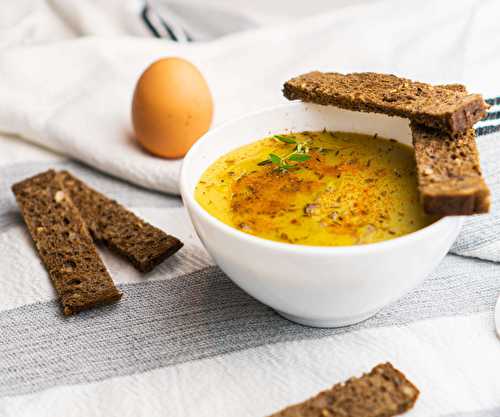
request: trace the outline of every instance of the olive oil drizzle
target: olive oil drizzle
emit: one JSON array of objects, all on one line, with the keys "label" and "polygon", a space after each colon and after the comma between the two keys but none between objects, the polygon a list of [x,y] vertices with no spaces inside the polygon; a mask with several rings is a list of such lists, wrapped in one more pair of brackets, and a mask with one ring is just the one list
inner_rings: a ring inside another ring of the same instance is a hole
[{"label": "olive oil drizzle", "polygon": [[302,132],[272,136],[234,150],[216,161],[203,175],[195,192],[196,198],[207,211],[227,224],[244,232],[268,239],[297,244],[329,246],[340,246],[370,243],[391,239],[412,232],[432,223],[435,219],[426,216],[419,202],[413,152],[410,147],[378,137],[348,133],[323,131],[319,132]]}]

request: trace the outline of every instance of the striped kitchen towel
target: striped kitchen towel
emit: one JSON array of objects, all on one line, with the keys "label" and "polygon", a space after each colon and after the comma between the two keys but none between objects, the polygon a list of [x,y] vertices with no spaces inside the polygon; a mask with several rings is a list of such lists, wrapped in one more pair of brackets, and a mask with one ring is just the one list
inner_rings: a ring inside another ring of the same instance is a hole
[{"label": "striped kitchen towel", "polygon": [[477,141],[481,158],[481,164],[485,178],[492,191],[492,209],[489,215],[474,216],[467,218],[461,233],[451,250],[454,253],[465,256],[474,257],[500,262],[500,240],[499,236],[500,228],[500,151],[498,146],[500,135],[500,97],[493,97],[486,100],[491,106],[486,117],[476,125]]},{"label": "striped kitchen towel", "polygon": [[[165,416],[264,416],[290,403],[299,401],[336,382],[370,369],[377,363],[390,360],[421,388],[422,395],[410,417],[497,417],[500,413],[500,344],[493,331],[493,306],[500,287],[500,264],[450,254],[422,285],[369,320],[354,326],[337,329],[313,329],[291,323],[247,295],[237,287],[214,265],[196,237],[179,199],[148,191],[98,173],[77,163],[6,137],[0,144],[0,250],[2,266],[0,276],[0,416],[7,416]],[[146,276],[139,274],[129,264],[101,249],[103,260],[125,296],[120,303],[67,318],[62,315],[49,279],[37,256],[9,188],[11,183],[49,167],[70,170],[101,191],[125,204],[150,222],[182,238],[186,245],[179,253]]]},{"label": "striped kitchen towel", "polygon": [[[489,62],[477,68],[475,56],[461,56],[461,45],[449,42],[444,46],[427,37],[409,37],[411,41],[402,52],[398,42],[386,43],[393,33],[411,33],[406,9],[394,6],[394,0],[388,0],[356,8],[346,8],[333,13],[301,20],[293,23],[265,27],[228,36],[209,42],[175,42],[171,40],[136,37],[112,37],[102,36],[107,8],[103,7],[103,15],[89,12],[100,1],[82,0],[77,7],[61,11],[61,16],[74,27],[78,21],[80,30],[87,35],[94,32],[81,29],[96,21],[94,36],[56,42],[25,43],[0,50],[0,131],[18,135],[30,141],[77,159],[99,170],[142,186],[164,192],[178,193],[178,177],[181,160],[165,161],[146,154],[135,143],[130,121],[130,103],[136,80],[150,62],[166,55],[183,56],[198,65],[211,87],[215,104],[215,125],[265,107],[286,102],[281,93],[282,82],[295,75],[315,68],[345,72],[368,70],[397,73],[412,78],[436,83],[463,82],[473,91],[487,93],[500,91],[500,82],[494,69],[500,62],[496,54],[488,54]],[[471,25],[467,10],[453,19],[445,1],[435,10],[429,1],[413,13],[427,22],[429,14],[440,17],[432,27],[438,37],[448,39],[451,33],[461,33]],[[498,25],[489,26],[486,17],[495,13],[494,6],[472,3],[469,12],[481,17],[480,33],[472,32],[468,39],[480,54],[484,49],[484,39],[496,35]],[[376,30],[359,31],[358,26],[349,25],[355,15],[356,21],[377,22]],[[431,66],[412,52],[425,49],[427,55],[433,57]],[[392,21],[385,25],[381,19],[383,11]],[[56,2],[58,11],[67,2]],[[450,19],[449,25],[442,25],[441,19]],[[70,11],[78,15],[68,18]]]},{"label": "striped kitchen towel", "polygon": [[2,14],[0,29],[0,46],[31,43],[37,43],[86,36],[111,37],[129,36],[140,37],[154,37],[180,43],[209,41],[239,31],[255,28],[258,24],[259,18],[248,13],[242,13],[238,8],[222,7],[215,4],[198,4],[191,2],[160,0],[80,0],[76,2],[69,2],[65,0],[25,0],[19,3],[7,6]]},{"label": "striped kitchen towel", "polygon": [[476,130],[476,135],[481,136],[498,132],[500,131],[500,97],[495,97],[486,99],[486,102],[491,106],[486,117],[477,125]]}]

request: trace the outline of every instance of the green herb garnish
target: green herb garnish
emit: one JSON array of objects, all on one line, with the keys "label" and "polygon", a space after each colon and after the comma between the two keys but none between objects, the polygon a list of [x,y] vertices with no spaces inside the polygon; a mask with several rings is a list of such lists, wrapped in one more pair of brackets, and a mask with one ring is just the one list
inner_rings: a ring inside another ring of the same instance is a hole
[{"label": "green herb garnish", "polygon": [[297,143],[293,138],[289,138],[281,135],[274,135],[273,137],[276,139],[285,143],[291,144],[295,144]]},{"label": "green herb garnish", "polygon": [[310,156],[305,154],[301,154],[295,153],[288,158],[288,160],[293,161],[300,162],[304,162],[310,159]]},{"label": "green herb garnish", "polygon": [[269,158],[258,163],[259,166],[262,166],[272,164],[277,165],[276,170],[280,172],[284,172],[289,170],[296,169],[300,168],[298,164],[292,164],[289,162],[304,162],[310,159],[309,152],[309,148],[306,143],[299,143],[293,138],[288,137],[280,135],[275,135],[272,137],[286,144],[294,144],[295,146],[293,152],[283,157],[275,154],[269,154]]},{"label": "green herb garnish", "polygon": [[271,162],[275,164],[279,164],[283,163],[283,161],[281,157],[277,155],[273,154],[269,154],[269,158]]}]

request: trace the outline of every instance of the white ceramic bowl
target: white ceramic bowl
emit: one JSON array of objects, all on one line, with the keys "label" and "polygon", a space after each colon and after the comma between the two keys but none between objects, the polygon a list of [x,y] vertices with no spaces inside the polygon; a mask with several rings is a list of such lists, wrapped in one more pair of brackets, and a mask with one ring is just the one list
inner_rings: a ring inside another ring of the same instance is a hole
[{"label": "white ceramic bowl", "polygon": [[333,107],[299,103],[293,103],[264,110],[223,125],[210,131],[194,145],[185,158],[181,175],[181,194],[197,233],[210,254],[223,271],[240,287],[250,295],[273,308],[286,318],[302,324],[320,327],[334,327],[352,324],[368,318],[418,285],[438,265],[458,235],[463,221],[461,217],[446,217],[425,228],[411,234],[380,243],[341,247],[323,247],[287,244],[267,240],[244,233],[221,222],[205,211],[194,199],[195,186],[205,169],[219,157],[236,148],[272,134],[294,131],[336,130],[379,135],[411,145],[411,134],[407,120],[383,115],[346,111]]}]

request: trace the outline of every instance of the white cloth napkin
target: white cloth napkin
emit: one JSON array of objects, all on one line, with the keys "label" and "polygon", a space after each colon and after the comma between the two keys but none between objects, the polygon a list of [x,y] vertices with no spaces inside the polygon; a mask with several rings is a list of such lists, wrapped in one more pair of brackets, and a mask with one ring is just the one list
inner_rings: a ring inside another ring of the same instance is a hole
[{"label": "white cloth napkin", "polygon": [[[429,82],[465,82],[471,90],[486,94],[500,91],[500,78],[496,75],[500,64],[500,54],[491,54],[494,44],[500,42],[496,17],[500,12],[500,3],[479,1],[441,2],[424,1],[409,10],[408,6],[393,0],[388,0],[366,5],[341,9],[336,12],[291,23],[249,31],[209,42],[183,43],[143,38],[124,38],[93,37],[7,47],[0,54],[0,131],[16,134],[28,140],[79,160],[102,171],[148,188],[170,193],[178,193],[177,180],[181,160],[172,161],[156,158],[146,153],[136,144],[130,122],[130,102],[135,83],[142,70],[155,59],[167,56],[182,56],[196,63],[208,81],[214,96],[216,109],[214,126],[250,111],[283,102],[281,87],[285,79],[302,72],[314,69],[344,71],[372,71],[389,72]],[[90,15],[79,14],[80,28],[85,26]]]}]

